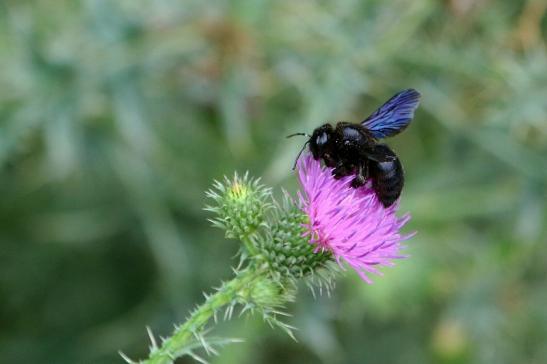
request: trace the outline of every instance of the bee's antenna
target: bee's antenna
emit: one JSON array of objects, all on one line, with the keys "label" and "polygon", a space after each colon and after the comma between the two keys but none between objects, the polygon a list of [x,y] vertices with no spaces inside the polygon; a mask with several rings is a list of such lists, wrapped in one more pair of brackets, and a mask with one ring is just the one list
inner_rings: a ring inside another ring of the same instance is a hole
[{"label": "bee's antenna", "polygon": [[289,135],[285,138],[290,138],[296,136],[304,136],[311,137],[311,135],[304,133],[295,133],[290,135]]},{"label": "bee's antenna", "polygon": [[296,168],[296,167],[298,160],[300,157],[302,153],[308,144],[309,142],[308,140],[301,149],[298,154],[295,160],[292,170],[294,171]]}]

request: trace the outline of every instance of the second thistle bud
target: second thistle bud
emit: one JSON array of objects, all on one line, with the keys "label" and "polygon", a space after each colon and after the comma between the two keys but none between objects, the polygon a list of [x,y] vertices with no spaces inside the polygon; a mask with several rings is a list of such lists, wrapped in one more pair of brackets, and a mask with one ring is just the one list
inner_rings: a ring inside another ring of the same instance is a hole
[{"label": "second thistle bud", "polygon": [[259,307],[268,307],[270,308],[281,307],[288,302],[292,302],[294,300],[295,290],[292,285],[284,285],[279,282],[271,280],[267,277],[264,277],[255,283],[250,292],[250,301]]},{"label": "second thistle bud", "polygon": [[216,203],[212,206],[208,206],[207,210],[217,213],[217,217],[210,220],[214,225],[223,229],[226,231],[226,237],[243,239],[248,237],[253,233],[264,223],[266,211],[271,207],[271,190],[260,184],[258,179],[250,179],[246,173],[242,178],[236,174],[232,179],[225,178],[223,183],[216,181],[212,189],[207,192],[207,196],[213,199]]},{"label": "second thistle bud", "polygon": [[304,226],[308,218],[292,201],[287,200],[283,207],[279,207],[274,215],[275,217],[270,224],[270,228],[265,237],[261,242],[261,249],[266,259],[269,263],[273,271],[277,272],[283,277],[295,279],[302,278],[315,273],[318,269],[329,268],[329,262],[332,262],[332,255],[327,251],[314,251],[315,247],[311,244],[309,236],[305,236],[306,230]]}]

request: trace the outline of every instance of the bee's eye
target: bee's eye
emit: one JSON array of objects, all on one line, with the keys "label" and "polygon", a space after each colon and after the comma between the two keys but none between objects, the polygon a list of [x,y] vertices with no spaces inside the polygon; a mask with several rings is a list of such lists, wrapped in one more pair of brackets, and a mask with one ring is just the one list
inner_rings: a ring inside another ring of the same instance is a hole
[{"label": "bee's eye", "polygon": [[322,133],[317,137],[316,142],[319,145],[323,145],[327,143],[328,137],[327,133]]}]

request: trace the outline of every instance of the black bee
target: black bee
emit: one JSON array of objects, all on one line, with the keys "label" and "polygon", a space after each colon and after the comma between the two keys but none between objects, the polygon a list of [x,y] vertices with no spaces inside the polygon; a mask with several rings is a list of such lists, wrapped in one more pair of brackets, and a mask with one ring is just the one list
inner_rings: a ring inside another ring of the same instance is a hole
[{"label": "black bee", "polygon": [[309,138],[302,150],[308,145],[315,160],[322,159],[327,166],[333,168],[332,175],[338,179],[349,175],[356,174],[351,183],[352,187],[357,188],[364,185],[369,177],[372,181],[372,186],[382,204],[386,207],[391,206],[400,196],[404,182],[404,172],[398,157],[387,145],[378,143],[377,139],[393,136],[404,130],[409,124],[419,103],[420,93],[413,89],[407,89],[396,94],[371,115],[359,124],[344,122],[338,122],[334,127],[329,124],[325,124],[315,129],[311,135],[300,133],[289,135],[305,135]]}]

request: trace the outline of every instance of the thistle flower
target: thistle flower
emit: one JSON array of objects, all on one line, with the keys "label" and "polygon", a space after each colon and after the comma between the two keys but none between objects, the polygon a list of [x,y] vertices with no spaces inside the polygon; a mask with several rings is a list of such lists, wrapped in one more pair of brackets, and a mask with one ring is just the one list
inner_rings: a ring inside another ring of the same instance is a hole
[{"label": "thistle flower", "polygon": [[400,218],[396,216],[398,202],[387,208],[383,207],[369,183],[359,189],[350,188],[350,182],[353,176],[347,176],[337,180],[332,177],[330,168],[322,167],[319,161],[314,160],[310,155],[304,155],[298,162],[299,179],[304,192],[299,194],[302,209],[307,215],[309,220],[305,225],[307,230],[304,234],[309,237],[311,243],[315,245],[315,252],[326,250],[331,252],[340,265],[344,261],[359,274],[362,279],[368,283],[373,283],[367,275],[369,273],[383,275],[375,266],[394,266],[392,260],[406,257],[399,252],[405,247],[400,243],[415,234],[402,235],[399,230],[411,218],[408,214]]},{"label": "thistle flower", "polygon": [[[299,203],[286,195],[282,205],[273,200],[271,190],[247,175],[215,183],[212,189],[207,192],[213,203],[205,209],[217,215],[210,220],[214,226],[224,229],[227,237],[239,239],[243,245],[246,253],[241,255],[239,268],[234,269],[234,278],[224,283],[211,295],[205,295],[205,301],[193,311],[185,323],[176,327],[172,335],[158,346],[153,335],[149,332],[152,344],[148,359],[141,363],[173,363],[178,356],[189,355],[200,361],[205,362],[195,352],[196,347],[203,347],[207,353],[215,353],[212,342],[205,339],[206,325],[212,318],[216,323],[217,315],[224,307],[224,318],[230,318],[236,306],[242,306],[241,312],[257,312],[272,326],[280,328],[293,337],[293,327],[283,322],[279,317],[287,315],[283,310],[286,304],[294,300],[298,281],[302,280],[311,288],[331,290],[333,274],[338,270],[333,268],[333,257],[341,267],[344,260],[367,282],[371,283],[367,273],[381,274],[375,266],[392,266],[392,259],[403,258],[401,241],[409,238],[414,234],[402,235],[398,231],[409,219],[408,215],[399,219],[396,215],[397,203],[386,209],[378,200],[369,183],[358,189],[348,187],[352,175],[336,181],[331,175],[331,171],[308,155],[298,161],[299,176],[304,192],[299,194]],[[122,355],[127,363],[137,363]],[[223,340],[216,343],[234,342],[234,340]]]}]

